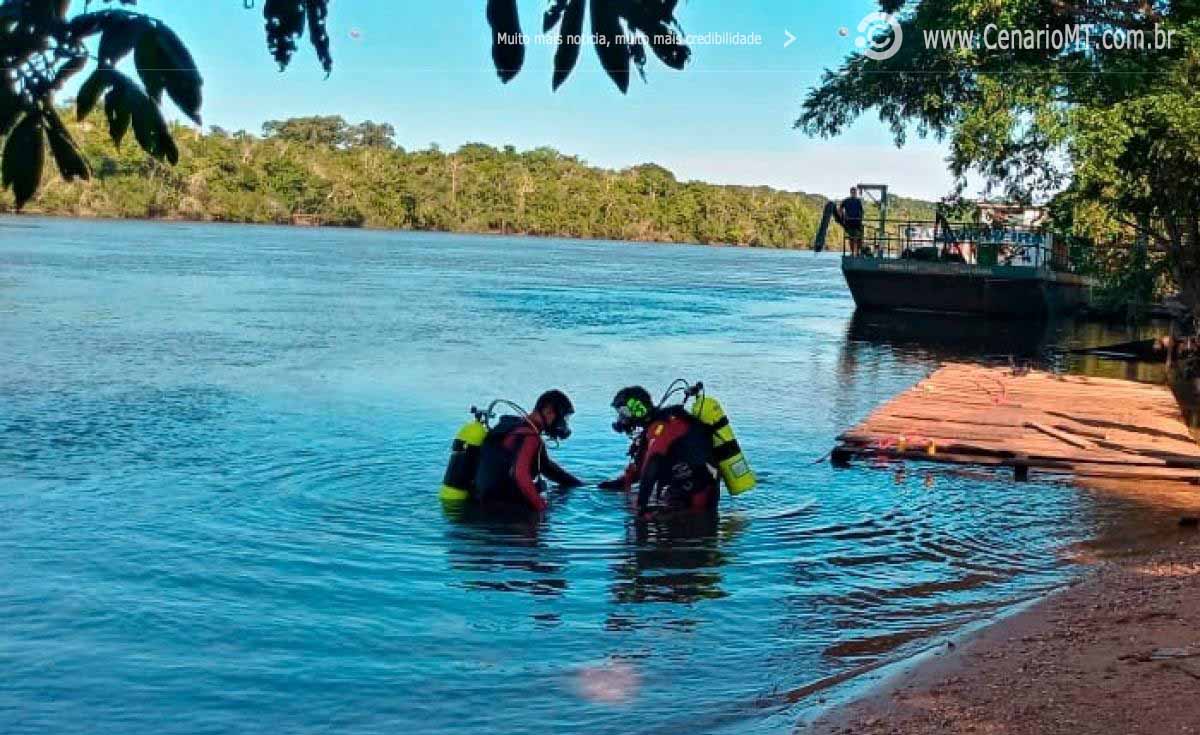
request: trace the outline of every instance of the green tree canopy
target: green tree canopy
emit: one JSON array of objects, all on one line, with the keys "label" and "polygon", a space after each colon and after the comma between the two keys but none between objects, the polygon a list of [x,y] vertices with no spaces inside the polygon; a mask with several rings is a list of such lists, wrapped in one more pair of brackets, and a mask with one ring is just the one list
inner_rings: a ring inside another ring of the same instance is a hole
[{"label": "green tree canopy", "polygon": [[352,126],[340,116],[311,116],[305,117],[267,121],[263,126],[263,134],[265,138],[300,144],[339,148],[395,148],[395,128],[390,124],[367,121]]},{"label": "green tree canopy", "polygon": [[[263,137],[215,132],[204,135],[179,125],[171,130],[181,152],[178,166],[164,165],[129,146],[114,151],[100,110],[81,121],[64,120],[85,156],[97,163],[93,182],[65,182],[50,176],[34,206],[41,212],[68,216],[147,217],[285,224],[297,219],[333,225],[674,242],[722,243],[798,249],[810,244],[825,203],[824,198],[757,187],[719,186],[701,182],[682,182],[662,166],[646,164],[623,170],[601,169],[546,147],[526,151],[473,143],[448,152],[355,144],[356,136],[302,144],[278,135]],[[933,204],[896,199],[895,216],[930,220]],[[303,130],[313,119],[275,121],[271,130]],[[370,125],[343,123],[344,132]]]},{"label": "green tree canopy", "polygon": [[262,125],[263,137],[295,143],[334,147],[340,147],[347,144],[349,126],[342,116],[313,116],[281,120],[270,120]]}]

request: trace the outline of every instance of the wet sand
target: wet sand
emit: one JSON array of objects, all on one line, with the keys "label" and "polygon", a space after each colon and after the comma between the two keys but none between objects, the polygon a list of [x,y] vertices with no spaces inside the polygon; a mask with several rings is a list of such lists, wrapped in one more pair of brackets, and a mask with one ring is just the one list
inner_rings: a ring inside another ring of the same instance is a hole
[{"label": "wet sand", "polygon": [[[1110,544],[1078,582],[964,640],[900,667],[869,695],[813,722],[809,732],[842,734],[949,733],[1129,735],[1200,732],[1200,529],[1180,525],[1158,537],[1150,548],[1146,540],[1118,549]],[[1189,500],[1191,517],[1200,506],[1199,486]]]}]

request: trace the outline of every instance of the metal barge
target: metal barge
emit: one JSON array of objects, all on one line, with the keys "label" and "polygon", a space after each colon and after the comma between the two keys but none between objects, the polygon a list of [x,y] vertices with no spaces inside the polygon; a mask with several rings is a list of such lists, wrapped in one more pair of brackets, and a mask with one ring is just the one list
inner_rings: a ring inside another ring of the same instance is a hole
[{"label": "metal barge", "polygon": [[[843,242],[842,271],[858,307],[862,309],[963,313],[1001,317],[1041,317],[1070,314],[1089,305],[1093,280],[1078,272],[1072,252],[1037,224],[1036,211],[992,205],[980,205],[981,221],[976,223],[952,223],[939,214],[934,221],[887,221],[888,197],[886,186],[861,185],[862,190],[877,192],[878,222],[864,227],[856,238],[848,231]],[[823,246],[821,235],[828,233],[828,219],[838,217],[833,206],[827,208],[817,245]],[[1011,216],[1014,210],[1022,213],[1018,219]]]}]

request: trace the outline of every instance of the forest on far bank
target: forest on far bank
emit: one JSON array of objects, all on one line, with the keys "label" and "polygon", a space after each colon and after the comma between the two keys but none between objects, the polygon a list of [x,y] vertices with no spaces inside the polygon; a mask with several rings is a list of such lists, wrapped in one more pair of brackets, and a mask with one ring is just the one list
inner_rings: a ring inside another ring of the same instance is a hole
[{"label": "forest on far bank", "polygon": [[[470,143],[450,153],[437,148],[409,151],[395,145],[392,126],[373,122],[351,124],[339,117],[315,117],[266,122],[261,136],[212,128],[206,134],[186,126],[173,126],[172,133],[180,149],[179,165],[170,167],[146,155],[131,139],[114,149],[102,111],[76,123],[65,109],[62,115],[94,167],[94,180],[66,183],[47,165],[42,192],[25,210],[47,215],[287,224],[307,217],[332,226],[744,245],[777,248],[804,248],[811,244],[827,198],[760,187],[731,186],[679,181],[669,170],[651,163],[616,171],[600,168],[546,146],[526,151]],[[934,203],[893,197],[891,218],[931,220]],[[0,195],[0,211],[13,211],[11,195]]]}]

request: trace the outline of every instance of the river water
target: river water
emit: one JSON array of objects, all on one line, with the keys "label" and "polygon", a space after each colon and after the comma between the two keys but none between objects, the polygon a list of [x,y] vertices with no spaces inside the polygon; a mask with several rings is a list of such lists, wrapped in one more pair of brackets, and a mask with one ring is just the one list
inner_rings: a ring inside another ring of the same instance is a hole
[{"label": "river water", "polygon": [[[0,730],[6,733],[297,733],[788,732],[816,706],[833,676],[929,646],[962,626],[1062,582],[1071,571],[1062,549],[1095,533],[1118,508],[1062,484],[1019,485],[983,472],[864,466],[838,471],[821,462],[837,434],[947,357],[1036,358],[1062,369],[1079,369],[1054,349],[1109,338],[1093,326],[1017,327],[954,319],[856,317],[835,257],[796,252],[397,233],[25,219],[0,219]],[[723,499],[718,522],[665,525],[633,523],[623,496],[591,487],[554,495],[544,521],[448,516],[436,498],[449,443],[471,405],[504,396],[526,404],[547,387],[562,386],[578,405],[574,437],[555,452],[562,464],[594,483],[617,473],[624,443],[608,429],[610,396],[621,386],[642,382],[656,392],[677,376],[702,381],[724,402],[762,485],[747,496]]]}]

